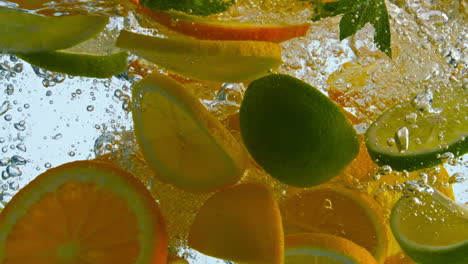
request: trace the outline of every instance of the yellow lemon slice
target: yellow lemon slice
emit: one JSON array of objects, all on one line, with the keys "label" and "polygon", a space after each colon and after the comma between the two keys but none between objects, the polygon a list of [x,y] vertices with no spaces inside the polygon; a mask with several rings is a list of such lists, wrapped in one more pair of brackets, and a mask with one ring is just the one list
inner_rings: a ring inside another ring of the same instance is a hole
[{"label": "yellow lemon slice", "polygon": [[148,60],[156,64],[169,70],[191,78],[203,80],[222,82],[241,82],[250,81],[266,75],[273,70],[275,70],[282,64],[280,47],[277,43],[254,41],[221,41],[195,40],[183,38],[166,38],[154,37],[137,34],[125,30],[121,32],[116,44],[119,48],[127,49]]},{"label": "yellow lemon slice", "polygon": [[149,76],[136,85],[133,90],[133,96],[136,100],[133,112],[136,138],[148,163],[161,179],[184,189],[192,191],[211,191],[226,185],[232,184],[239,180],[244,170],[247,158],[245,150],[221,124],[218,120],[214,118],[202,104],[179,83],[171,78],[160,74],[154,74]]}]

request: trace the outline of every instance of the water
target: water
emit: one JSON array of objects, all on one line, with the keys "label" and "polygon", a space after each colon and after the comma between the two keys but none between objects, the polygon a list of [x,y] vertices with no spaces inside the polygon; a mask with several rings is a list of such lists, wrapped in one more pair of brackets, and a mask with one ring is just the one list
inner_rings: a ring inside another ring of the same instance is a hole
[{"label": "water", "polygon": [[[338,28],[339,18],[330,18],[314,23],[306,36],[282,43],[284,64],[278,71],[300,78],[316,87],[356,116],[364,129],[383,112],[398,102],[411,99],[416,110],[404,118],[408,125],[415,124],[422,114],[438,112],[432,106],[436,90],[449,89],[454,82],[466,88],[468,83],[468,42],[466,1],[427,1],[423,0],[393,1],[386,2],[391,18],[394,58],[390,60],[378,50],[372,42],[373,28],[367,25],[353,37],[340,41]],[[70,76],[50,72],[34,67],[10,54],[0,54],[0,156],[0,209],[21,188],[45,170],[75,160],[93,159],[108,153],[133,172],[148,176],[142,180],[149,187],[156,181],[144,163],[137,163],[141,156],[132,133],[131,106],[131,86],[150,71],[161,70],[132,56],[129,72],[105,80]],[[194,195],[161,183],[159,189],[151,190],[162,202],[171,200],[174,204],[162,209],[174,221],[169,227],[171,234],[171,246],[196,263],[224,263],[217,260],[205,258],[186,248],[185,236],[190,222],[198,208],[207,197]],[[225,13],[208,19],[247,21],[259,23],[270,22],[303,23],[308,21],[312,13],[305,2],[276,0],[265,1],[239,0],[238,6]],[[434,178],[437,173],[428,169],[415,182],[382,185],[381,192],[431,191],[431,184],[452,184],[458,203],[468,203],[468,184],[465,179],[468,174],[467,157],[456,159],[451,152],[439,156],[452,177],[444,183]],[[52,9],[57,16],[66,11],[60,3],[73,2],[91,13],[107,13],[125,16],[112,18],[107,30],[100,35],[100,44],[111,42],[120,29],[127,28],[146,34],[173,34],[164,29],[143,29],[138,24],[139,17],[127,13],[124,6],[107,1],[56,1],[54,5],[43,9],[42,14]],[[208,82],[195,82],[187,85],[216,117],[228,125],[229,118],[238,111],[246,86],[242,84],[220,84]],[[244,178],[269,183],[281,199],[290,191],[283,185],[272,180],[261,170],[251,165]],[[404,151],[408,149],[408,130],[401,127],[387,143]],[[386,166],[377,171],[377,182],[396,173]],[[108,44],[98,46],[105,53],[109,48]],[[0,0],[0,6],[14,4]],[[401,172],[405,179],[409,177],[409,172]]]}]

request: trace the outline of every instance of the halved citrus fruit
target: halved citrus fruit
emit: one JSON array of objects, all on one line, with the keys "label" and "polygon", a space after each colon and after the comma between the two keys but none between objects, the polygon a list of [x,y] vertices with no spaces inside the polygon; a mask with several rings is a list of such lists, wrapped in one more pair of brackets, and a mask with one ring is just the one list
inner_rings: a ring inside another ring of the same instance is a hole
[{"label": "halved citrus fruit", "polygon": [[283,264],[283,233],[280,212],[272,191],[263,184],[255,183],[246,183],[227,188],[216,193],[204,203],[197,215],[190,231],[188,241],[190,247],[203,253],[214,257],[241,263]]},{"label": "halved citrus fruit", "polygon": [[468,209],[462,206],[457,204],[436,190],[433,190],[433,194],[420,192],[416,197],[402,197],[393,208],[390,220],[390,226],[395,237],[404,251],[417,263],[432,264],[441,264],[445,263],[458,264],[468,263]]},{"label": "halved citrus fruit", "polygon": [[179,12],[161,12],[145,7],[141,6],[136,10],[148,18],[176,32],[204,40],[246,40],[259,41],[282,42],[293,38],[305,36],[310,26],[310,23],[294,25],[263,25],[235,22],[210,22],[205,19],[198,17],[186,15]]},{"label": "halved citrus fruit", "polygon": [[135,105],[133,109],[134,128],[136,137],[145,158],[161,180],[168,182],[181,188],[191,191],[211,191],[226,185],[232,184],[239,180],[245,168],[247,157],[244,149],[222,125],[199,101],[179,83],[172,78],[156,73],[149,76],[136,85],[133,90],[133,98],[135,98]]},{"label": "halved citrus fruit", "polygon": [[0,8],[0,43],[0,51],[15,53],[23,53],[49,51],[65,49],[91,38],[103,30],[109,19],[108,17],[78,15],[62,17],[47,17],[6,8]]},{"label": "halved citrus fruit", "polygon": [[286,224],[296,226],[308,232],[329,234],[339,236],[350,240],[366,249],[374,256],[378,263],[382,263],[387,251],[387,240],[386,229],[382,215],[376,203],[365,195],[339,186],[322,185],[299,193],[287,199],[282,206],[284,221]]},{"label": "halved citrus fruit", "polygon": [[[369,128],[366,133],[366,142],[369,153],[375,162],[380,165],[389,165],[395,170],[406,170],[411,171],[443,163],[439,156],[444,153],[451,152],[455,157],[462,155],[468,151],[468,120],[466,116],[468,105],[466,101],[468,97],[468,92],[462,88],[452,88],[436,94],[431,105],[427,104],[431,111],[419,109],[415,102],[405,102],[392,108],[380,116]],[[389,140],[393,140],[393,144],[388,144]]]},{"label": "halved citrus fruit", "polygon": [[62,264],[66,263],[83,264],[126,264],[130,263],[153,264],[165,264],[167,256],[167,236],[164,222],[157,205],[146,188],[130,174],[109,164],[92,161],[77,161],[51,169],[40,175],[17,193],[0,214],[0,263],[11,264]]},{"label": "halved citrus fruit", "polygon": [[351,123],[338,106],[317,89],[299,79],[283,74],[272,74],[256,80],[250,83],[243,99],[239,113],[241,134],[246,147],[254,159],[268,174],[284,183],[298,187],[311,187],[325,182],[338,175],[357,155],[359,148],[356,132]]},{"label": "halved citrus fruit", "polygon": [[123,30],[120,34],[116,44],[120,48],[127,49],[148,60],[156,64],[169,70],[194,79],[222,82],[238,82],[251,81],[262,76],[267,75],[270,71],[275,70],[282,64],[281,53],[281,48],[277,43],[254,41],[220,41],[198,40],[183,38],[166,38],[154,37],[137,34]]},{"label": "halved citrus fruit", "polygon": [[334,235],[315,233],[299,233],[286,236],[285,239],[285,264],[377,264],[377,262],[373,256],[365,249],[351,241]]}]

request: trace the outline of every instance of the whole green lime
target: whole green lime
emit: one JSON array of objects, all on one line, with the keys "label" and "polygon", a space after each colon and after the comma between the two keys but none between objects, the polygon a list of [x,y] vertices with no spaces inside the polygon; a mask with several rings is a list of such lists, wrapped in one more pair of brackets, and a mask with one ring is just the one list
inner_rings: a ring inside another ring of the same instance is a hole
[{"label": "whole green lime", "polygon": [[243,140],[248,150],[257,163],[270,175],[284,183],[299,187],[310,187],[327,181],[341,172],[345,167],[358,154],[359,144],[355,130],[345,115],[337,105],[315,88],[304,82],[291,76],[279,74],[273,74],[254,81],[249,85],[240,109],[240,127]]}]

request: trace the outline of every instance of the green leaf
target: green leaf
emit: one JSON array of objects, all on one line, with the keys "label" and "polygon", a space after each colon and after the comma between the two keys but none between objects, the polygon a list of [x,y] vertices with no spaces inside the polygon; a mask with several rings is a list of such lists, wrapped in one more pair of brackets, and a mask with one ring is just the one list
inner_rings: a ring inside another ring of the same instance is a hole
[{"label": "green leaf", "polygon": [[391,44],[391,36],[388,12],[385,4],[385,0],[340,0],[336,2],[331,2],[322,4],[315,0],[311,0],[316,7],[316,14],[312,19],[313,21],[317,21],[323,18],[341,15],[343,16],[340,22],[340,39],[342,40],[354,34],[368,23],[372,24],[375,28],[374,41],[378,48],[391,58],[392,57]]},{"label": "green leaf", "polygon": [[171,9],[195,15],[205,16],[222,12],[226,11],[229,7],[235,4],[235,0],[139,0],[140,4],[149,8],[162,11],[171,10]]}]

